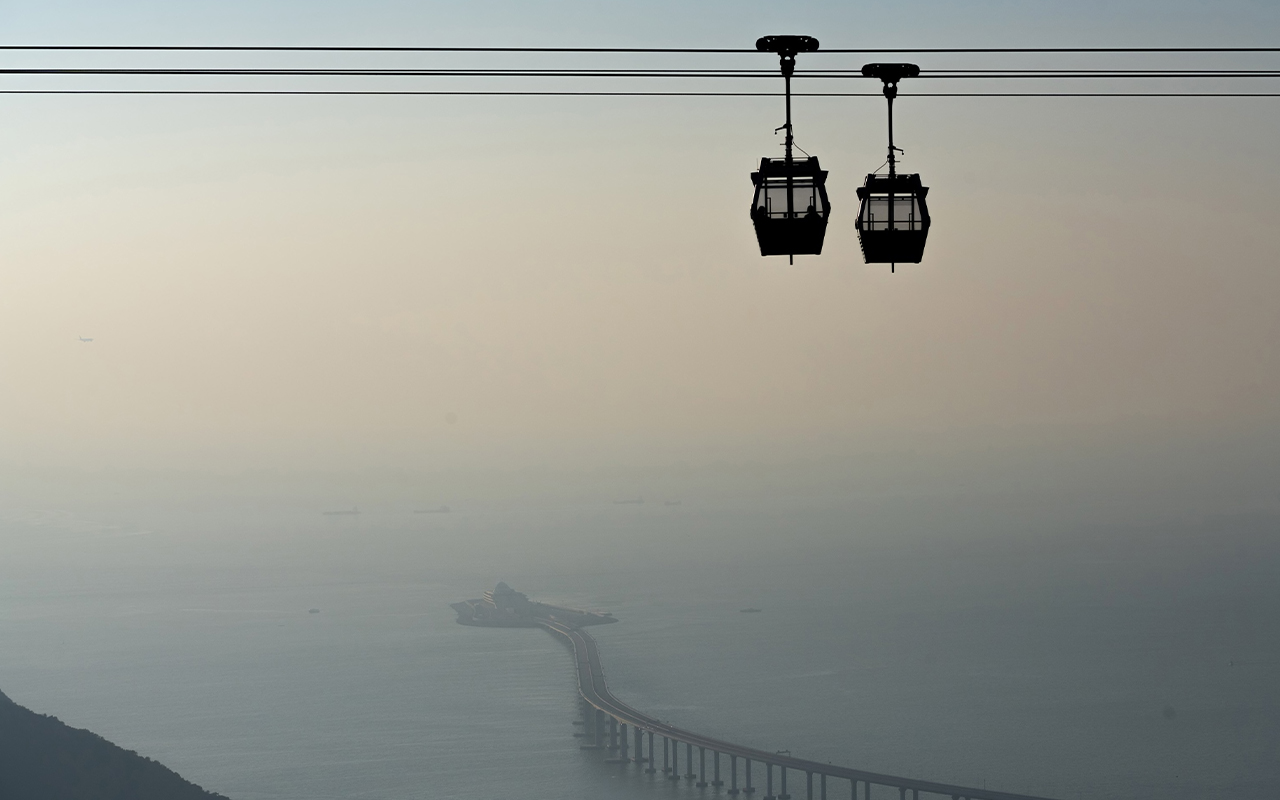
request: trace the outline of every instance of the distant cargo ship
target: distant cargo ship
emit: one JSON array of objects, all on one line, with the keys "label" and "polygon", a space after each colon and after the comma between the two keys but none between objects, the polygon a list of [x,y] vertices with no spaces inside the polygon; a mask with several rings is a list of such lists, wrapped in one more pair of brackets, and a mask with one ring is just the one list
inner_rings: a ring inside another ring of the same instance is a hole
[{"label": "distant cargo ship", "polygon": [[591,612],[532,601],[524,594],[513,590],[504,583],[499,582],[493,591],[486,591],[482,598],[450,604],[458,614],[457,623],[467,625],[494,627],[535,627],[540,620],[554,621],[575,627],[613,623],[617,621],[610,613]]},{"label": "distant cargo ship", "polygon": [[362,512],[356,507],[351,508],[353,509],[347,510],[324,511],[322,514],[328,516],[343,516],[358,515]]}]

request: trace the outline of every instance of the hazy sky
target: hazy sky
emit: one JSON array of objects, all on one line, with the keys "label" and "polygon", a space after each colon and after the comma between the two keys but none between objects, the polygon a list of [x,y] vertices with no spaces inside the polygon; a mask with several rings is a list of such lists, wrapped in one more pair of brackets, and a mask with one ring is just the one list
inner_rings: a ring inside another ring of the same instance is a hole
[{"label": "hazy sky", "polygon": [[[796,261],[757,256],[748,215],[752,163],[778,152],[779,102],[772,99],[7,96],[0,106],[0,465],[209,468],[500,465],[564,460],[585,465],[833,455],[864,446],[928,447],[932,441],[1112,441],[1133,428],[1185,441],[1271,438],[1280,428],[1277,334],[1280,99],[902,99],[897,122],[906,168],[924,174],[935,219],[924,264],[898,270],[861,264],[853,222],[860,177],[883,161],[883,102],[874,98],[797,100],[797,141],[829,167],[833,214],[825,255]],[[811,33],[829,47],[1277,45],[1280,5],[1261,2],[704,3],[363,2],[0,2],[3,43],[747,46],[763,33]],[[433,55],[362,57],[63,54],[0,54],[6,66],[434,65],[516,63]],[[1277,55],[1110,61],[920,55],[921,66],[1280,65]],[[168,83],[3,77],[4,88]],[[656,64],[652,61],[541,57],[545,66]],[[859,66],[862,56],[823,56],[822,66]],[[774,65],[771,57],[742,56],[734,65]],[[666,67],[704,63],[667,55]]]}]

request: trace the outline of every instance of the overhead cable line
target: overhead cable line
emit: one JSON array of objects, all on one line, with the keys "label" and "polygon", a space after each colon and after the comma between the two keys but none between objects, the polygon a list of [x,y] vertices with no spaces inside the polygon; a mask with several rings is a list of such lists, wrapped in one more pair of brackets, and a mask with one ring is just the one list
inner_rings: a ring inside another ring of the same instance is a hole
[{"label": "overhead cable line", "polygon": [[[67,75],[160,76],[405,77],[661,78],[730,79],[767,79],[775,77],[770,73],[747,70],[632,70],[434,69],[229,68],[0,68],[0,75]],[[983,80],[994,79],[1192,79],[1280,78],[1280,70],[944,70],[921,71],[918,78]],[[861,73],[850,70],[797,72],[795,78],[824,79],[866,79]]]},{"label": "overhead cable line", "polygon": [[[201,90],[65,89],[0,89],[0,95],[191,95],[342,96],[519,96],[544,97],[783,97],[779,92],[641,91],[434,90]],[[901,97],[953,98],[1049,98],[1055,97],[1088,98],[1279,98],[1280,92],[944,92],[940,93],[901,93]],[[793,92],[792,97],[882,97],[879,92]]]},{"label": "overhead cable line", "polygon": [[[17,67],[0,69],[0,77],[145,77],[406,78],[675,79],[708,81],[774,78],[773,73],[756,69],[668,68],[468,68],[395,69],[387,68],[184,68]],[[0,89],[1,94],[242,95],[568,96],[771,97],[775,92],[714,90],[710,87],[697,91],[658,90],[446,89],[196,89],[86,88],[56,89],[24,88]],[[1187,69],[945,68],[919,71],[918,78],[971,81],[1011,79],[1040,81],[1145,80],[1206,80],[1280,79],[1280,69]],[[704,48],[543,48],[251,46],[218,46],[0,45],[2,51],[53,51],[412,52],[643,53],[754,53],[759,51]],[[1280,52],[1280,48],[1165,48],[939,48],[912,50],[835,49],[825,53],[1087,53],[1203,53]],[[956,91],[912,94],[918,97],[1273,97],[1280,93],[1253,91],[1226,91],[1219,91],[1020,91],[1016,92]],[[846,80],[867,78],[863,70],[845,69],[792,70],[796,79]],[[797,97],[863,97],[875,93],[813,91],[796,93]]]},{"label": "overhead cable line", "polygon": [[[737,48],[510,47],[311,46],[305,45],[268,46],[154,45],[0,45],[0,51],[231,52],[361,52],[418,53],[426,52],[543,53],[660,54],[757,54],[757,50]],[[1051,47],[1047,48],[825,48],[816,52],[822,54],[1034,54],[1099,53],[1132,54],[1161,53],[1263,53],[1280,52],[1279,47]]]}]

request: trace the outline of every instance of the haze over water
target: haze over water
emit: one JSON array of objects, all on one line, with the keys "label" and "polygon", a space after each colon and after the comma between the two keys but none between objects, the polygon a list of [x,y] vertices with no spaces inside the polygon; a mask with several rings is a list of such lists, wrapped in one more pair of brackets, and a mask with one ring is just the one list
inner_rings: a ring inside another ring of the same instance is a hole
[{"label": "haze over water", "polygon": [[[1151,527],[1024,528],[1006,519],[986,530],[967,504],[948,501],[950,524],[939,519],[929,498],[859,507],[845,496],[755,497],[718,492],[703,477],[702,495],[683,493],[677,507],[652,494],[644,505],[615,505],[613,495],[455,500],[453,514],[414,515],[414,503],[387,501],[355,517],[323,517],[309,501],[189,499],[179,504],[130,507],[114,502],[61,513],[6,507],[1,524],[10,547],[0,570],[0,672],[13,699],[160,760],[208,788],[245,800],[332,798],[658,798],[701,794],[600,762],[571,737],[576,700],[570,654],[543,631],[466,628],[455,624],[449,602],[469,598],[501,579],[539,599],[614,612],[621,622],[596,630],[613,691],[640,709],[685,727],[768,749],[879,771],[1066,798],[1174,798],[1265,795],[1280,783],[1280,600],[1275,516],[1204,519]],[[649,478],[647,491],[672,492],[671,475]]]}]

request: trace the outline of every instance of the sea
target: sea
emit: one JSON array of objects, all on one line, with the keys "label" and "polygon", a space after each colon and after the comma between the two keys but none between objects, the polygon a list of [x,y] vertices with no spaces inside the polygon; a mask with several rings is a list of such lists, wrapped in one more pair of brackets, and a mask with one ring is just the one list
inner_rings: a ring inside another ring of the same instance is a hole
[{"label": "sea", "polygon": [[[614,613],[619,623],[595,628],[610,688],[627,703],[676,725],[764,749],[856,768],[1067,800],[1280,798],[1280,552],[1276,519],[1264,516],[1197,520],[1148,526],[1039,529],[1025,524],[985,532],[980,522],[869,515],[834,497],[617,501],[611,497],[452,502],[450,513],[416,514],[411,503],[370,505],[356,515],[324,515],[325,506],[267,497],[94,507],[10,502],[0,507],[0,689],[17,702],[159,761],[197,784],[237,800],[460,798],[466,800],[668,800],[722,795],[604,760],[573,736],[578,711],[572,662],[564,645],[542,630],[462,627],[449,606],[504,581],[533,599]],[[848,783],[832,782],[829,797],[849,797]]]}]

